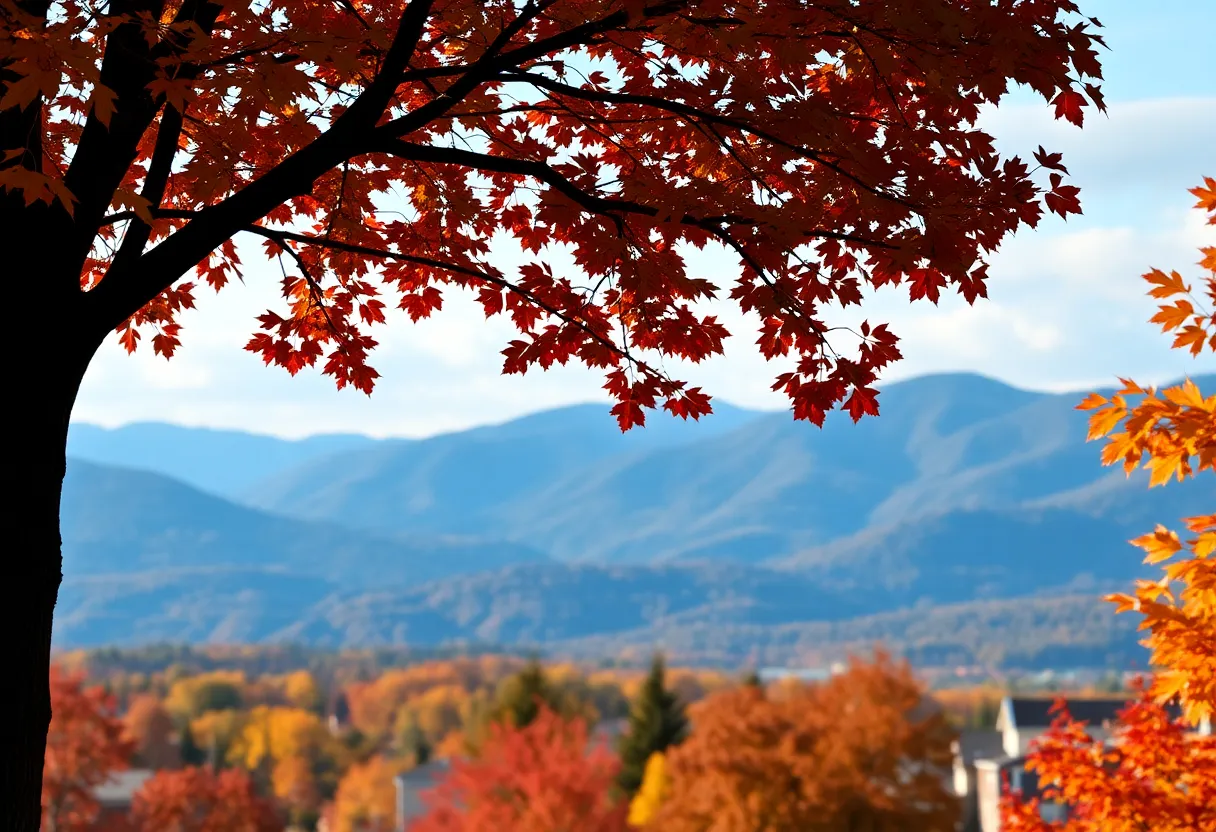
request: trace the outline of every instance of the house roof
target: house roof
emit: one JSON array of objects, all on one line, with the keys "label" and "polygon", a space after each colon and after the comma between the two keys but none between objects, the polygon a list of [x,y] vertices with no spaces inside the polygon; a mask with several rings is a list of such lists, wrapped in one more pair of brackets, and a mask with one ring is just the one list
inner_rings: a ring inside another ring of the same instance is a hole
[{"label": "house roof", "polygon": [[395,776],[394,781],[401,787],[412,790],[427,789],[437,784],[438,780],[451,767],[448,759],[438,759],[408,770]]},{"label": "house roof", "polygon": [[[1056,700],[1048,698],[1032,698],[1010,697],[1007,702],[1013,726],[1019,728],[1046,728],[1052,724],[1056,716],[1052,710]],[[1128,703],[1126,699],[1074,699],[1065,699],[1069,714],[1075,719],[1096,726],[1115,719]]]},{"label": "house roof", "polygon": [[130,805],[133,796],[155,772],[148,769],[128,769],[114,774],[109,780],[94,789],[94,796],[103,808],[124,808]]},{"label": "house roof", "polygon": [[[1129,698],[1066,698],[1065,703],[1069,713],[1073,719],[1095,727],[1116,720],[1118,716],[1129,704]],[[1022,729],[1031,728],[1047,728],[1053,723],[1056,714],[1051,711],[1056,700],[1050,698],[1008,697],[1006,703],[1014,727]],[[1173,719],[1181,716],[1181,710],[1175,705],[1168,705],[1166,711]]]},{"label": "house roof", "polygon": [[997,730],[963,730],[955,743],[955,751],[956,759],[965,764],[970,764],[980,759],[988,759],[1000,757],[1003,753],[1002,734]]}]

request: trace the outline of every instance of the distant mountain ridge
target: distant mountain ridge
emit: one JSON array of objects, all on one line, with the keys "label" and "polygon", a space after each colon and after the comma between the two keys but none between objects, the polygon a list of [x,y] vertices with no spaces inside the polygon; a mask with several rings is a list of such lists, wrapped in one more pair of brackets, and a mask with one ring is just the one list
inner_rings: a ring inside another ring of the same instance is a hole
[{"label": "distant mountain ridge", "polygon": [[[571,652],[622,651],[668,640],[685,654],[726,661],[759,649],[771,658],[805,655],[815,638],[827,652],[852,640],[881,637],[922,657],[1033,662],[1068,656],[1104,662],[1130,661],[1139,649],[1121,621],[1106,628],[1097,595],[1144,572],[1127,540],[1159,523],[1210,510],[1211,490],[1193,482],[1147,491],[1144,478],[1099,466],[1099,444],[1085,442],[1086,415],[1074,409],[1080,395],[1035,393],[969,374],[922,377],[884,386],[881,416],[854,425],[837,413],[822,430],[779,414],[724,407],[701,424],[656,415],[649,427],[621,435],[602,404],[563,408],[496,425],[420,440],[376,440],[351,435],[295,441],[161,425],[133,425],[110,432],[74,425],[63,510],[65,576],[55,634],[60,645],[153,641],[286,640],[333,646],[369,643],[554,645]],[[1025,631],[1016,650],[993,651],[1013,620]],[[982,633],[962,640],[950,627],[973,621]],[[1195,379],[1210,389],[1216,376]]]},{"label": "distant mountain ridge", "polygon": [[239,431],[189,427],[157,422],[132,423],[111,429],[77,421],[70,426],[67,450],[70,458],[101,464],[152,471],[181,480],[207,492],[223,496],[236,495],[265,477],[320,455],[370,445],[377,441],[369,437],[344,434],[318,435],[298,440],[287,440],[272,436]]},{"label": "distant mountain ridge", "polygon": [[[945,514],[978,510],[1021,511],[1034,504],[1045,508],[1105,481],[1112,498],[1126,507],[1143,497],[1143,483],[1100,466],[1100,445],[1086,443],[1087,415],[1074,409],[1079,396],[1027,392],[978,376],[955,374],[921,378],[890,385],[883,392],[881,417],[853,424],[842,414],[834,413],[822,430],[782,413],[747,414],[732,428],[605,454],[588,436],[610,424],[605,411],[561,432],[457,434],[413,443],[394,452],[359,451],[326,455],[264,481],[246,497],[250,504],[275,513],[343,523],[376,532],[469,533],[524,542],[562,561],[632,563],[717,558],[756,563],[785,559],[868,529],[887,528]],[[1167,492],[1166,501],[1188,501],[1196,486],[1186,483]]]}]

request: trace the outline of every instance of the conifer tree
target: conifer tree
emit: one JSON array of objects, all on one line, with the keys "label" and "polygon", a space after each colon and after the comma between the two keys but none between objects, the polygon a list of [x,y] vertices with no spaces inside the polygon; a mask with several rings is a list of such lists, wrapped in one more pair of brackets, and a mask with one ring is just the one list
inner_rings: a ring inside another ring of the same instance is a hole
[{"label": "conifer tree", "polygon": [[183,726],[180,736],[179,745],[179,753],[183,766],[200,766],[207,760],[206,753],[198,745],[194,738],[188,721]]},{"label": "conifer tree", "polygon": [[430,760],[433,750],[431,745],[418,723],[417,718],[411,715],[398,735],[397,742],[399,750],[410,758],[415,766],[425,765]]},{"label": "conifer tree", "polygon": [[499,689],[491,720],[518,728],[525,727],[535,720],[542,705],[547,705],[556,712],[561,713],[565,711],[560,693],[549,680],[540,661],[533,657],[519,673],[506,680]]},{"label": "conifer tree", "polygon": [[621,760],[621,769],[616,784],[626,797],[634,796],[642,784],[646,765],[652,754],[664,752],[668,748],[683,741],[688,734],[688,723],[684,708],[676,694],[665,687],[665,664],[662,655],[655,654],[650,671],[630,709],[628,731],[621,737],[618,749]]}]

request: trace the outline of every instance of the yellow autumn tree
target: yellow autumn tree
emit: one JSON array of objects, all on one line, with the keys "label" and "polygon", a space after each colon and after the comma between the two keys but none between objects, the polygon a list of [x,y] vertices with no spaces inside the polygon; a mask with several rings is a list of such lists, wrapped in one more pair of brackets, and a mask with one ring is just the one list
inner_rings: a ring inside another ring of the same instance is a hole
[{"label": "yellow autumn tree", "polygon": [[315,809],[319,802],[319,786],[315,774],[316,768],[332,739],[318,715],[302,708],[288,707],[257,706],[248,713],[242,729],[228,748],[227,760],[251,771],[264,771],[269,777],[272,790],[281,803],[296,813]]},{"label": "yellow autumn tree", "polygon": [[315,714],[300,708],[259,706],[249,712],[242,730],[229,749],[228,757],[231,762],[242,765],[250,770],[258,768],[265,761],[272,764],[288,757],[308,757],[322,744],[328,735],[320,718]]},{"label": "yellow autumn tree", "polygon": [[323,703],[320,689],[311,673],[305,670],[299,670],[286,675],[283,681],[284,694],[289,704],[310,711],[319,711]]},{"label": "yellow autumn tree", "polygon": [[401,768],[383,756],[375,755],[366,762],[352,766],[339,783],[333,805],[333,832],[393,832],[396,812],[396,793],[393,779]]},{"label": "yellow autumn tree", "polygon": [[221,762],[227,758],[229,749],[241,734],[244,722],[244,714],[234,709],[208,711],[189,722],[190,733],[195,743],[203,752],[207,759]]},{"label": "yellow autumn tree", "polygon": [[248,683],[244,673],[237,671],[213,671],[179,679],[172,684],[164,703],[165,710],[178,717],[193,719],[209,712],[239,709],[244,701],[244,692]]},{"label": "yellow autumn tree", "polygon": [[[1152,662],[1156,667],[1152,690],[1159,701],[1180,700],[1188,720],[1196,723],[1211,716],[1216,705],[1216,513],[1183,519],[1187,538],[1162,525],[1132,542],[1146,552],[1145,563],[1162,566],[1159,579],[1138,581],[1134,593],[1109,596],[1121,611],[1140,611]],[[1182,480],[1205,471],[1216,472],[1216,393],[1206,397],[1191,380],[1160,390],[1124,379],[1122,389],[1109,398],[1092,393],[1079,407],[1091,412],[1089,438],[1109,437],[1103,452],[1103,464],[1121,463],[1129,474],[1139,466],[1150,470],[1150,487],[1163,485],[1172,478]],[[1206,351],[1216,353],[1216,246],[1201,247],[1200,269],[1204,272],[1196,287],[1176,271],[1168,273],[1155,269],[1144,275],[1151,288],[1148,294],[1162,303],[1151,321],[1174,336],[1173,347],[1197,356]],[[1216,179],[1207,177],[1203,185],[1192,190],[1210,225],[1216,225]]]},{"label": "yellow autumn tree", "polygon": [[659,751],[649,757],[645,765],[642,784],[631,802],[627,821],[630,827],[641,828],[647,826],[657,814],[670,789],[670,782],[667,772],[665,755]]}]

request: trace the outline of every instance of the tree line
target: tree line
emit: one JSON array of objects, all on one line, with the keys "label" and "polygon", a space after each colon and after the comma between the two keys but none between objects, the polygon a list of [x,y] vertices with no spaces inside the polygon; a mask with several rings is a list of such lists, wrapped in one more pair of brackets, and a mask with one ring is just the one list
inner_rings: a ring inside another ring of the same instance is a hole
[{"label": "tree line", "polygon": [[[444,758],[450,762],[426,798],[428,811],[410,829],[433,832],[492,828],[536,832],[565,830],[700,829],[710,816],[734,818],[729,829],[802,829],[809,819],[864,815],[891,829],[947,830],[957,808],[948,785],[953,729],[948,714],[904,665],[879,654],[821,683],[781,682],[765,685],[756,677],[730,678],[720,673],[668,668],[658,655],[647,672],[591,671],[580,675],[570,666],[482,658],[429,663],[386,672],[376,679],[353,681],[328,699],[306,670],[250,679],[238,670],[159,678],[143,691],[122,690],[126,705],[120,715],[117,694],[75,672],[54,669],[50,683],[56,707],[43,786],[44,827],[59,830],[90,830],[103,818],[92,790],[127,765],[156,770],[137,792],[125,824],[136,831],[218,829],[263,830],[327,828],[339,832],[389,832],[396,816],[393,776]],[[606,674],[616,674],[615,696],[605,695]],[[910,780],[903,775],[910,760],[918,772]]]}]

